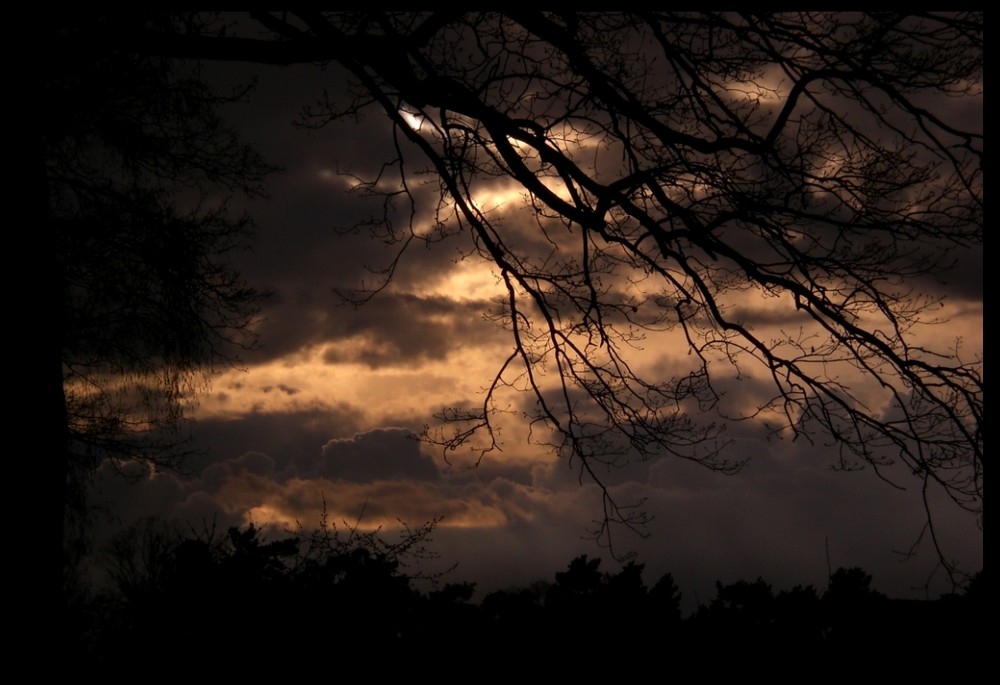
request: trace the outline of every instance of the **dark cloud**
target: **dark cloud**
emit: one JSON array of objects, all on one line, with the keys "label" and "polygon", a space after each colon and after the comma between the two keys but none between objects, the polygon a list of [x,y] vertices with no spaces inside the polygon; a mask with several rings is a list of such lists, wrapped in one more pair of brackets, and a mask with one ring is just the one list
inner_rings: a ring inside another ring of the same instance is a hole
[{"label": "dark cloud", "polygon": [[276,479],[275,462],[270,456],[260,452],[248,452],[238,457],[209,465],[201,474],[201,485],[207,492],[215,492],[222,488],[228,481],[242,474],[246,473],[268,478]]},{"label": "dark cloud", "polygon": [[949,298],[954,298],[971,302],[982,302],[984,295],[984,252],[981,244],[963,249],[956,249],[941,258],[942,268],[940,273],[927,275],[910,280],[906,285],[922,291]]},{"label": "dark cloud", "polygon": [[324,477],[364,483],[376,480],[437,480],[439,473],[432,460],[421,452],[419,440],[409,430],[400,428],[380,428],[357,434],[352,439],[336,439],[328,441],[322,448],[323,462],[318,474]]},{"label": "dark cloud", "polygon": [[[409,289],[440,280],[471,247],[464,235],[460,245],[416,239],[401,258],[402,241],[385,240],[387,225],[381,225],[385,199],[350,190],[350,179],[373,179],[384,171],[382,163],[397,156],[387,118],[376,116],[359,121],[330,122],[320,127],[303,115],[303,103],[316,102],[326,89],[344,90],[347,76],[336,67],[324,72],[325,82],[318,81],[312,65],[282,68],[235,65],[210,65],[208,76],[227,91],[236,83],[256,83],[248,104],[228,106],[226,116],[247,140],[251,141],[268,161],[283,168],[268,179],[269,197],[249,202],[246,207],[256,226],[253,250],[238,256],[237,266],[250,276],[253,285],[271,293],[263,303],[260,353],[245,355],[250,360],[279,356],[311,343],[338,337],[337,332],[351,325],[353,309],[345,306],[341,295],[382,285],[385,269],[395,263],[396,281]],[[434,207],[438,187],[411,183],[409,189],[418,206]],[[404,202],[387,217],[404,237],[410,237],[409,205]],[[372,300],[368,309],[378,309],[388,292]],[[387,304],[390,316],[399,313],[400,305]]]},{"label": "dark cloud", "polygon": [[253,451],[271,455],[279,472],[294,465],[295,472],[315,472],[321,461],[321,446],[332,438],[351,436],[360,430],[364,421],[364,411],[344,403],[333,405],[322,404],[279,413],[250,413],[234,418],[213,418],[200,420],[191,428],[195,447],[204,448],[203,452],[192,455],[185,464],[185,471],[197,475],[210,465],[232,459]]},{"label": "dark cloud", "polygon": [[300,294],[293,297],[280,296],[265,309],[258,331],[261,343],[260,350],[250,354],[247,359],[257,362],[279,357],[313,346],[340,342],[344,345],[330,347],[323,356],[328,363],[361,363],[373,368],[385,366],[403,366],[424,360],[441,360],[466,347],[492,345],[506,339],[506,333],[494,323],[486,320],[485,314],[495,306],[487,301],[458,301],[440,296],[425,296],[385,292],[359,308],[340,306],[332,299]]},{"label": "dark cloud", "polygon": [[279,384],[275,386],[267,385],[269,386],[262,386],[261,390],[265,393],[269,393],[273,390],[279,391],[289,396],[292,396],[299,393],[299,389],[291,387],[285,384]]},{"label": "dark cloud", "polygon": [[[898,597],[923,597],[921,588],[934,573],[938,559],[926,540],[912,560],[902,563],[900,554],[919,538],[925,519],[921,503],[907,493],[888,488],[872,473],[846,473],[830,471],[826,454],[794,459],[762,452],[737,476],[725,476],[679,460],[661,459],[651,466],[650,482],[624,481],[611,489],[618,502],[640,502],[651,519],[644,538],[619,527],[612,527],[614,550],[620,556],[632,552],[646,566],[646,581],[650,584],[666,572],[672,572],[685,594],[685,609],[691,611],[714,596],[714,581],[732,582],[761,576],[778,590],[811,582],[822,592],[830,566],[861,566],[874,575],[877,588]],[[592,484],[530,489],[496,481],[489,488],[505,506],[509,524],[502,529],[486,531],[444,528],[436,536],[436,549],[460,563],[455,578],[479,581],[481,591],[525,584],[542,576],[548,579],[578,553],[603,557],[606,571],[618,568],[611,551],[586,538],[601,507],[601,494]],[[947,551],[972,570],[982,566],[981,536],[969,516],[936,500],[935,520],[952,544]],[[950,590],[946,580],[934,576],[931,593]]]},{"label": "dark cloud", "polygon": [[[296,520],[307,528],[318,524],[324,510],[336,525],[382,526],[390,537],[401,519],[412,526],[442,516],[432,549],[448,564],[460,564],[448,579],[476,581],[483,592],[549,578],[577,555],[603,556],[606,571],[618,568],[610,552],[587,537],[602,508],[602,494],[593,484],[579,480],[565,460],[536,461],[526,483],[521,466],[517,481],[503,476],[504,460],[519,456],[505,453],[488,458],[480,469],[453,469],[440,473],[406,429],[381,428],[324,443],[321,465],[307,474],[299,463],[279,469],[281,460],[255,450],[211,464],[198,478],[184,478],[170,473],[149,474],[129,484],[107,467],[94,479],[99,503],[112,504],[123,522],[151,514],[222,528],[252,520],[287,530]],[[734,447],[754,455],[740,475],[725,476],[683,460],[663,458],[623,472],[609,488],[618,503],[639,503],[651,519],[647,538],[613,527],[614,553],[634,552],[645,565],[648,584],[667,572],[673,573],[685,594],[687,611],[714,596],[714,580],[729,582],[761,576],[778,589],[809,582],[823,589],[829,552],[832,567],[860,565],[874,575],[877,588],[896,596],[913,596],[934,569],[936,557],[926,544],[904,565],[893,551],[907,549],[919,536],[925,516],[919,499],[888,487],[872,472],[844,473],[831,471],[832,448],[815,447],[810,453],[785,444],[770,445],[741,438]],[[949,543],[948,554],[972,569],[982,566],[982,538],[971,519],[931,492],[937,530]],[[931,592],[949,589],[939,582]]]},{"label": "dark cloud", "polygon": [[384,366],[406,365],[423,360],[442,360],[465,347],[490,345],[507,335],[493,323],[485,320],[484,314],[492,308],[492,303],[480,301],[458,301],[444,297],[422,297],[406,294],[381,296],[373,306],[363,308],[354,316],[341,318],[331,323],[330,332],[339,337],[362,336],[366,344],[352,345],[344,349],[332,348],[323,357],[328,363],[361,362],[373,368]]}]

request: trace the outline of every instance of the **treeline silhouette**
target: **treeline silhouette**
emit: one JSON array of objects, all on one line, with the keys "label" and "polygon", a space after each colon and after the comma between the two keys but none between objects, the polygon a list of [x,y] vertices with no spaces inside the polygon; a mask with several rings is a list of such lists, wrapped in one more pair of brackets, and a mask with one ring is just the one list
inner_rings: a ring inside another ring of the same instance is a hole
[{"label": "treeline silhouette", "polygon": [[[250,673],[263,656],[323,654],[334,647],[345,655],[387,651],[398,656],[457,651],[464,655],[503,655],[506,663],[566,653],[564,648],[630,656],[631,663],[693,654],[756,655],[780,659],[784,654],[856,656],[924,645],[979,644],[985,601],[982,571],[975,575],[961,592],[929,601],[891,600],[872,588],[872,578],[860,568],[838,568],[822,593],[810,584],[776,592],[762,579],[716,584],[716,597],[685,618],[681,610],[682,592],[669,573],[647,586],[642,564],[628,563],[615,572],[601,570],[601,559],[579,556],[549,581],[493,592],[474,603],[475,585],[419,575],[414,564],[428,554],[426,546],[433,522],[389,543],[377,534],[327,527],[270,541],[259,527],[230,528],[223,536],[210,531],[184,534],[165,522],[149,519],[113,539],[101,565],[105,578],[102,590],[79,594],[68,628],[73,634],[80,663],[105,673],[181,667],[210,653],[233,672]],[[419,590],[420,580],[430,580],[429,590]]]}]

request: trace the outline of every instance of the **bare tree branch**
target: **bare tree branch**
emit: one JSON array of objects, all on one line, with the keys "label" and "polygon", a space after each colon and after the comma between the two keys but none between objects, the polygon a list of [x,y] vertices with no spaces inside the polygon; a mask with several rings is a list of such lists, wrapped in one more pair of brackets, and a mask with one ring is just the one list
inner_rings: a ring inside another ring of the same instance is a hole
[{"label": "bare tree branch", "polygon": [[[835,444],[844,468],[867,464],[899,486],[892,463],[903,463],[921,484],[934,483],[971,513],[983,511],[982,361],[927,341],[947,302],[925,290],[962,252],[982,247],[982,123],[961,108],[982,108],[982,14],[874,13],[545,13],[526,10],[507,13],[307,13],[256,16],[258,37],[198,34],[176,43],[154,36],[149,43],[174,55],[270,62],[335,61],[354,75],[356,97],[317,115],[317,122],[354,114],[368,104],[382,109],[394,125],[400,191],[386,194],[387,203],[415,200],[402,160],[420,155],[435,174],[443,207],[454,211],[448,235],[465,233],[480,256],[495,266],[506,292],[496,316],[511,331],[513,347],[476,411],[445,411],[460,426],[441,443],[450,450],[487,435],[481,455],[497,447],[492,415],[498,390],[516,386],[532,393],[534,434],[569,458],[605,492],[605,522],[635,523],[634,513],[617,505],[598,468],[669,453],[730,473],[740,466],[722,454],[721,426],[706,415],[769,423],[774,431]],[[524,212],[500,220],[477,206],[476,194],[492,182],[521,188]],[[733,378],[767,378],[772,391],[750,410],[728,405],[721,384]],[[646,344],[681,340],[692,364],[663,373],[651,369]],[[409,227],[381,226],[385,236],[406,246],[415,233],[412,214]],[[783,323],[768,325],[761,302]]]}]

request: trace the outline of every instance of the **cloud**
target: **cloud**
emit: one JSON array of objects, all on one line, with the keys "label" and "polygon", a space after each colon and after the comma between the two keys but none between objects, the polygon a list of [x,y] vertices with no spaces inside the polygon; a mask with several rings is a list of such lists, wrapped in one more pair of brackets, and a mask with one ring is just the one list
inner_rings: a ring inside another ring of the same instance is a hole
[{"label": "cloud", "polygon": [[371,368],[404,365],[426,360],[442,360],[468,347],[490,347],[507,338],[507,334],[495,324],[485,319],[485,314],[496,306],[487,301],[468,301],[439,296],[426,297],[410,294],[388,294],[359,309],[356,314],[331,323],[328,340],[342,339],[345,344],[328,347],[323,357],[329,363],[362,363]]},{"label": "cloud", "polygon": [[264,309],[258,331],[262,348],[248,356],[247,361],[257,364],[318,346],[325,346],[324,359],[329,364],[359,363],[371,368],[412,365],[417,362],[444,359],[465,348],[494,346],[507,339],[507,333],[484,316],[496,306],[487,300],[460,300],[438,295],[423,296],[414,294],[386,292],[358,308],[337,306],[337,301],[303,295],[280,295]]},{"label": "cloud", "polygon": [[299,389],[291,387],[283,383],[276,386],[268,385],[261,388],[264,393],[268,393],[275,389],[289,396],[292,396],[299,393]]},{"label": "cloud", "polygon": [[[323,515],[337,528],[381,529],[391,537],[404,521],[412,527],[440,517],[432,548],[446,564],[460,564],[448,581],[476,581],[483,592],[551,577],[579,553],[605,557],[604,570],[617,568],[608,551],[587,537],[602,515],[602,493],[562,460],[520,447],[490,456],[479,469],[439,469],[405,428],[382,427],[314,444],[317,461],[251,451],[217,461],[192,477],[157,472],[129,485],[108,467],[96,479],[102,497],[125,521],[154,513],[220,529],[250,522],[283,531],[317,527]],[[742,437],[733,448],[755,456],[740,475],[724,476],[683,460],[663,458],[618,471],[609,491],[619,504],[639,503],[651,517],[648,540],[617,527],[612,539],[616,553],[636,552],[638,561],[647,565],[646,582],[651,584],[665,572],[672,572],[685,593],[687,611],[713,596],[715,579],[725,582],[762,576],[777,589],[808,582],[823,587],[828,549],[834,566],[862,565],[875,576],[879,588],[901,597],[924,582],[936,560],[926,545],[915,560],[903,566],[893,551],[908,547],[920,532],[924,515],[919,499],[887,487],[872,473],[838,473],[830,470],[833,448],[815,447],[809,452],[783,442],[771,444]],[[982,540],[968,518],[935,498],[936,523],[951,545],[947,551],[973,569],[982,563]]]},{"label": "cloud", "polygon": [[376,480],[435,480],[439,478],[439,473],[432,460],[420,451],[420,444],[411,431],[401,428],[379,428],[363,433],[359,433],[350,439],[335,439],[328,442],[322,447],[323,461],[318,474],[324,477],[359,482],[370,482]]},{"label": "cloud", "polygon": [[233,480],[229,490],[220,494],[220,500],[227,509],[245,511],[246,520],[288,528],[299,522],[308,529],[318,525],[324,513],[329,521],[339,527],[356,527],[362,530],[382,529],[388,531],[399,529],[403,524],[414,527],[439,518],[441,527],[468,527],[487,529],[501,527],[507,522],[504,510],[481,498],[457,496],[446,483],[386,480],[361,483],[317,478],[313,479],[294,479],[282,484],[264,481]]},{"label": "cloud", "polygon": [[319,403],[292,405],[286,411],[264,412],[250,412],[235,416],[201,418],[191,428],[194,446],[206,448],[203,452],[193,454],[184,464],[186,471],[197,474],[210,465],[229,460],[250,452],[264,453],[274,460],[276,473],[293,466],[297,474],[315,472],[321,459],[321,446],[332,438],[349,437],[359,431],[367,419],[360,408],[342,402],[335,404]]}]

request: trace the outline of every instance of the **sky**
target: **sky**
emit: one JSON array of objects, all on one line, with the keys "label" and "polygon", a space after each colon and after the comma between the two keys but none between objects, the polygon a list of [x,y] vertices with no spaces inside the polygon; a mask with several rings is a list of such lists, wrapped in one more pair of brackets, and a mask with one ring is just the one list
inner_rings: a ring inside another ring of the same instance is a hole
[{"label": "sky", "polygon": [[[601,556],[604,570],[615,571],[620,563],[589,534],[602,512],[601,491],[571,463],[532,441],[524,414],[532,400],[510,389],[500,395],[501,448],[478,461],[473,453],[448,453],[416,438],[428,428],[433,436],[443,408],[476,404],[512,348],[510,333],[490,317],[501,289],[494,269],[471,252],[468,235],[410,247],[401,257],[391,283],[360,307],[347,304],[341,294],[378,283],[378,271],[397,257],[398,246],[387,246],[364,230],[348,230],[378,211],[378,205],[352,191],[351,174],[364,175],[392,156],[389,122],[375,111],[360,122],[338,122],[316,131],[296,127],[303,105],[345,86],[336,70],[213,65],[207,73],[220,84],[258,80],[249,104],[228,107],[224,115],[281,171],[270,177],[267,196],[246,205],[258,228],[250,251],[238,256],[238,265],[251,284],[269,291],[256,326],[259,348],[243,353],[239,368],[220,368],[191,407],[193,444],[204,451],[187,459],[182,473],[156,472],[129,483],[107,465],[95,477],[95,502],[108,505],[118,526],[148,514],[223,527],[253,523],[276,534],[317,526],[324,512],[337,527],[380,528],[389,538],[398,534],[401,521],[414,528],[437,519],[431,548],[440,558],[421,562],[425,573],[454,567],[444,580],[477,582],[481,593],[551,578],[577,555]],[[929,579],[932,593],[950,589],[926,539],[906,561],[903,554],[918,540],[926,518],[918,490],[893,488],[869,470],[835,471],[836,451],[822,440],[811,443],[780,435],[768,438],[753,421],[727,425],[727,457],[747,462],[739,473],[727,476],[691,462],[664,457],[635,462],[604,475],[620,502],[640,502],[651,520],[640,533],[615,530],[613,553],[646,564],[646,583],[672,572],[689,607],[712,599],[715,583],[762,577],[777,590],[808,583],[822,590],[829,570],[859,565],[873,576],[875,587],[892,595],[922,597]],[[969,253],[965,268],[936,292],[946,297],[949,324],[928,333],[943,340],[961,336],[971,354],[982,349],[982,257]],[[975,518],[944,501],[933,500],[935,523],[947,555],[972,572],[982,567],[982,532]],[[648,339],[635,362],[648,373],[667,373],[686,352],[674,337]],[[499,185],[481,201],[513,224],[522,206],[517,189]],[[751,373],[741,386],[722,375],[728,406],[752,405],[762,390]],[[767,302],[747,301],[765,328]],[[417,191],[423,208],[434,207],[430,192]]]}]

